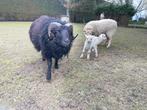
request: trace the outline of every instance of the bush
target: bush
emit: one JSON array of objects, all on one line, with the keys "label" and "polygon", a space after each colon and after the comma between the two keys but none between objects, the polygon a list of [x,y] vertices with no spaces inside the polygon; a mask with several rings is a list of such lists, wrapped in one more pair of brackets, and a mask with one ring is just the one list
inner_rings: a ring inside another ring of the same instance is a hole
[{"label": "bush", "polygon": [[97,7],[95,11],[95,14],[98,15],[99,15],[104,12],[105,14],[105,18],[109,18],[114,19],[118,22],[118,25],[123,26],[128,26],[129,20],[136,12],[136,11],[132,5],[128,4],[123,5],[119,5],[109,4],[110,5],[101,6],[103,5],[99,6],[101,5],[97,6]]},{"label": "bush", "polygon": [[102,12],[106,13],[104,14],[110,16],[115,16],[126,15],[130,17],[134,15],[136,12],[136,11],[132,5],[128,4],[123,5],[119,5],[109,4],[111,5],[101,6],[97,6],[96,11],[95,9],[95,14],[98,15],[102,13]]}]

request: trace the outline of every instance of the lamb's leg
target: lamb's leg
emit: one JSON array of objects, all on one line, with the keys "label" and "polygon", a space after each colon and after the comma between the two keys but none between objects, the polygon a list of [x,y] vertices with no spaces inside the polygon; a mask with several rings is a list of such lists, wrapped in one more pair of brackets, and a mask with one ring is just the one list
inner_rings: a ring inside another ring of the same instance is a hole
[{"label": "lamb's leg", "polygon": [[58,69],[59,68],[58,63],[58,59],[55,59],[55,66],[54,64],[55,69]]},{"label": "lamb's leg", "polygon": [[89,49],[87,53],[87,58],[89,61],[90,57],[91,49]]},{"label": "lamb's leg", "polygon": [[80,56],[81,59],[82,57],[83,59],[84,55],[86,48],[87,43],[85,41],[84,46],[82,52]]},{"label": "lamb's leg", "polygon": [[92,47],[91,45],[87,53],[87,59],[89,60],[90,59],[90,55],[92,48]]},{"label": "lamb's leg", "polygon": [[97,46],[94,47],[95,53],[95,57],[98,57],[98,53]]},{"label": "lamb's leg", "polygon": [[47,77],[46,78],[47,80],[51,80],[51,71],[52,63],[52,59],[50,58],[51,59],[47,59],[48,66]]}]

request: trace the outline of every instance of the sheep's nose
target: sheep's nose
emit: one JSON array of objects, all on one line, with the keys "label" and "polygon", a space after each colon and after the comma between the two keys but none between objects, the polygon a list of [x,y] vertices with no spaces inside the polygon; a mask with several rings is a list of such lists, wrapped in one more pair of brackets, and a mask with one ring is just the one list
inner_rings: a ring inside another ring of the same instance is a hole
[{"label": "sheep's nose", "polygon": [[91,41],[88,41],[88,43],[91,43]]}]

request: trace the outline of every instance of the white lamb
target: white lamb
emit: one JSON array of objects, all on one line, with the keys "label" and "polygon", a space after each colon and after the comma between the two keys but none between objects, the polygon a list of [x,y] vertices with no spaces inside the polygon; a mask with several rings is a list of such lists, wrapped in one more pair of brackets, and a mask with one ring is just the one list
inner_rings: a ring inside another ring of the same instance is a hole
[{"label": "white lamb", "polygon": [[115,33],[117,29],[117,22],[115,20],[109,19],[104,19],[100,20],[97,20],[88,22],[85,26],[83,30],[85,35],[96,35],[97,36],[103,33],[105,33],[107,35],[108,39],[108,43],[107,48],[110,47],[112,39],[112,37]]},{"label": "white lamb", "polygon": [[94,49],[95,53],[95,57],[99,57],[98,56],[97,46],[103,42],[107,40],[107,38],[105,34],[100,34],[102,35],[98,35],[100,36],[98,37],[94,35],[86,35],[86,39],[84,45],[81,56],[79,57],[81,58],[85,57],[84,56],[85,51],[88,50],[87,53],[87,59],[90,59],[90,54],[92,49]]}]

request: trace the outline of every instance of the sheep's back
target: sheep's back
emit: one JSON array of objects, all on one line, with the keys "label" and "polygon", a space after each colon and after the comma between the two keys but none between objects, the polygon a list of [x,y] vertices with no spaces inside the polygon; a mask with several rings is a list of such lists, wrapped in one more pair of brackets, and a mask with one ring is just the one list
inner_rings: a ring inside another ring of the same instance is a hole
[{"label": "sheep's back", "polygon": [[44,15],[41,16],[32,23],[30,28],[29,33],[31,41],[36,49],[36,50],[40,51],[40,42],[39,41],[40,37],[45,36],[43,35],[48,34],[48,25],[52,22],[58,22],[62,24],[66,24],[65,23],[55,18]]},{"label": "sheep's back", "polygon": [[108,31],[115,29],[117,29],[117,22],[115,20],[109,19],[103,19],[101,20],[97,20],[88,22],[85,26],[84,29],[85,30],[89,29],[87,28],[92,28],[92,32],[93,31],[95,35],[98,35],[102,33],[106,33]]},{"label": "sheep's back", "polygon": [[115,20],[109,19],[105,19],[97,21],[96,20],[95,24],[97,28],[96,28],[99,33],[105,33],[112,30],[117,29],[117,22]]}]

